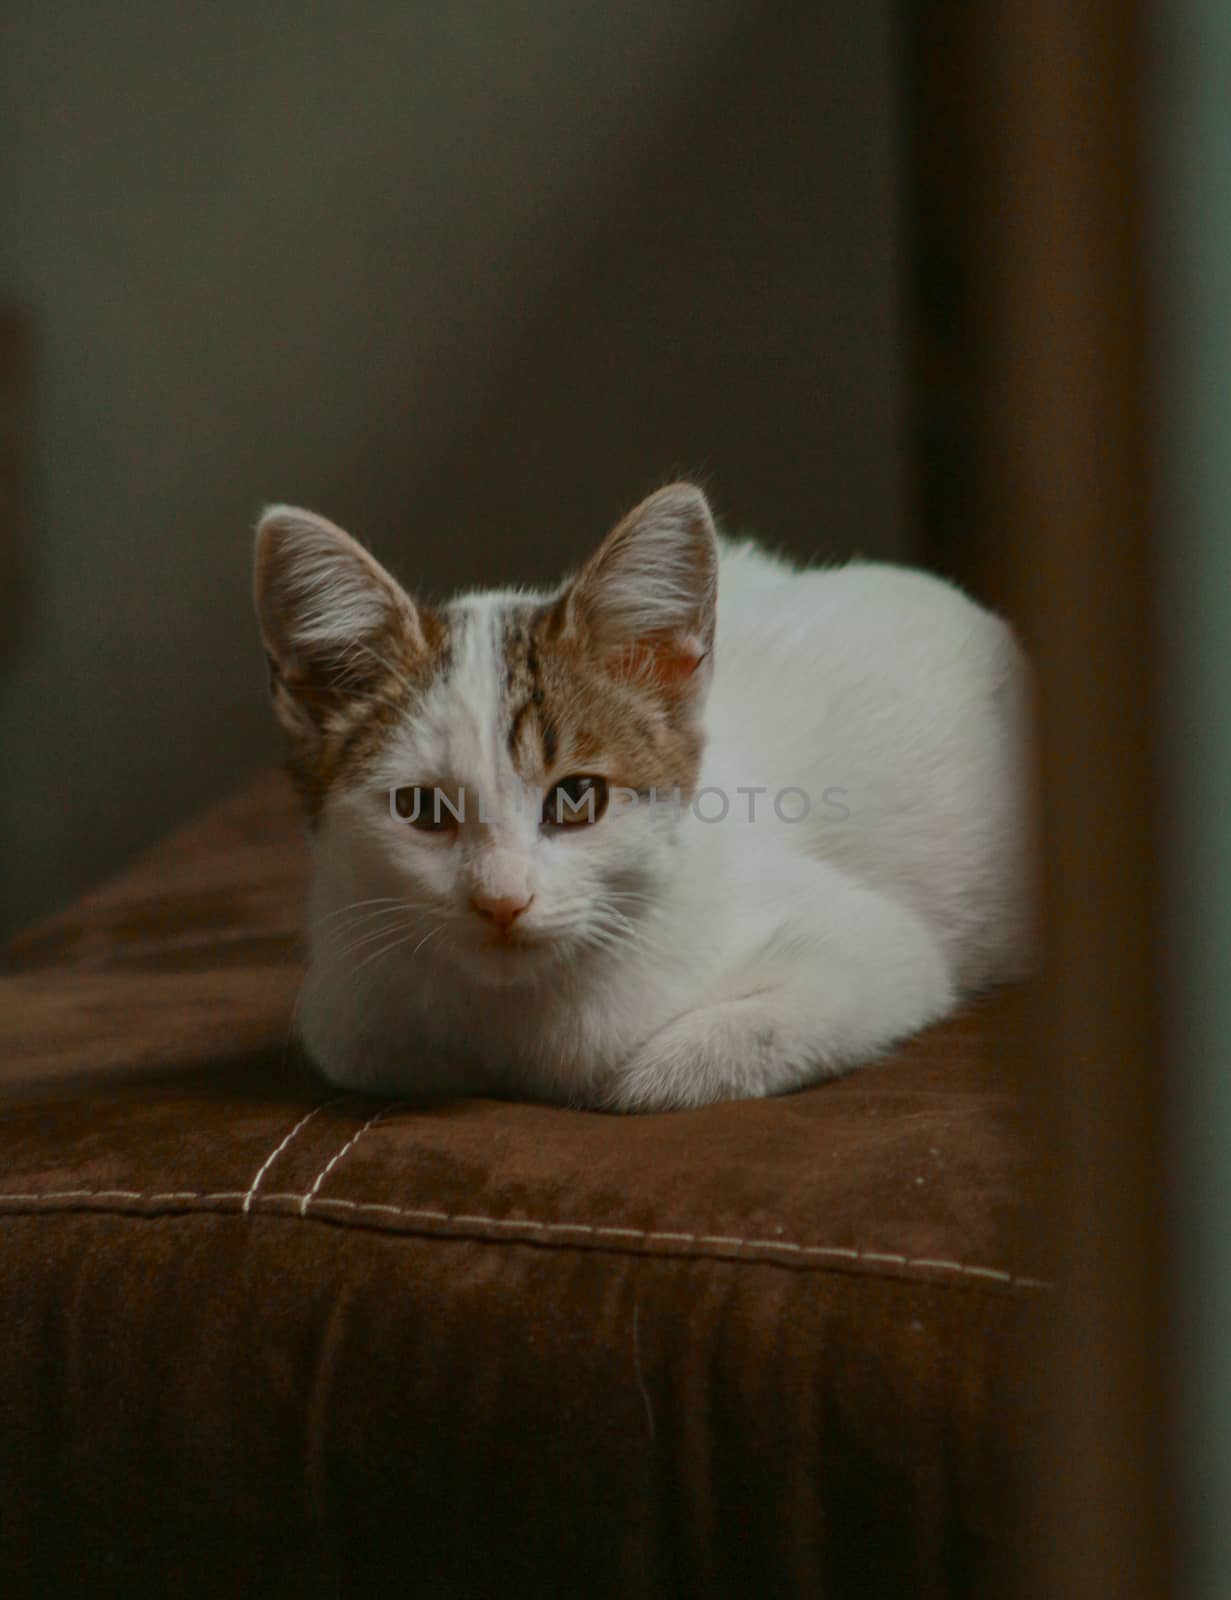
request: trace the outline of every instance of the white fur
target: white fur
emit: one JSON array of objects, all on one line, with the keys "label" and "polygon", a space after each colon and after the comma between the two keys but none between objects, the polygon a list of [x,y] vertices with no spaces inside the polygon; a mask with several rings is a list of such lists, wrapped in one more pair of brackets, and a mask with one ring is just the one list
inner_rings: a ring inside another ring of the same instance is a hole
[{"label": "white fur", "polygon": [[[393,737],[369,786],[329,797],[314,843],[310,966],[299,1013],[306,1047],[335,1084],[408,1096],[439,1092],[515,1094],[633,1110],[784,1091],[868,1062],[890,1044],[946,1014],[961,996],[1024,970],[1028,940],[1022,752],[1026,718],[1025,668],[1007,626],[940,579],[871,563],[799,573],[750,544],[722,544],[714,673],[704,716],[707,741],[700,786],[725,792],[728,818],[707,825],[689,810],[616,802],[594,827],[542,831],[538,797],[515,773],[498,720],[500,615],[511,594],[470,596],[449,608],[453,666]],[[390,818],[387,790],[403,783],[465,785],[470,811],[457,836],[424,834]],[[523,948],[502,948],[469,901],[477,893],[535,898],[518,925]],[[780,820],[772,796],[788,786],[808,792],[813,809],[802,823]],[[351,617],[364,615],[362,598],[348,589],[339,599]],[[623,602],[653,616],[654,597],[624,594]],[[481,790],[491,821],[475,818],[472,797]],[[673,592],[681,573],[665,562]]]}]

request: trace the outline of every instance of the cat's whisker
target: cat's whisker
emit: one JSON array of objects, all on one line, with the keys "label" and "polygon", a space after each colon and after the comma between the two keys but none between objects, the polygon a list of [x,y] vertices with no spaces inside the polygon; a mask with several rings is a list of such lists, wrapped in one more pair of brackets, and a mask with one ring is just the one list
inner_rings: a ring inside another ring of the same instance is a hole
[{"label": "cat's whisker", "polygon": [[379,896],[364,900],[355,901],[332,910],[321,916],[317,921],[321,924],[328,922],[349,912],[365,907],[377,905],[400,905],[404,903],[399,897],[389,896]]},{"label": "cat's whisker", "polygon": [[644,939],[648,942],[653,941],[656,924],[649,919],[636,919],[607,911],[604,915],[623,931]]},{"label": "cat's whisker", "polygon": [[[351,942],[342,950],[333,952],[335,961],[340,964],[346,961],[357,952],[400,930],[406,924],[384,924],[373,930],[369,930]],[[414,932],[413,926],[408,935]]]},{"label": "cat's whisker", "polygon": [[594,925],[584,931],[583,939],[597,948],[613,952],[627,947],[628,940],[617,931],[600,925]]},{"label": "cat's whisker", "polygon": [[351,941],[384,928],[393,928],[405,914],[399,910],[387,910],[377,917],[366,917],[360,922],[355,922],[345,928],[332,928],[321,935],[319,949],[334,955],[343,950],[351,949]]},{"label": "cat's whisker", "polygon": [[[642,925],[638,925],[609,906],[600,906],[596,917],[594,906],[587,902],[580,902],[576,905],[564,907],[550,924],[540,924],[540,931],[549,938],[563,940],[579,947],[611,953],[642,947],[660,951],[659,943]],[[582,920],[579,927],[574,919]]]},{"label": "cat's whisker", "polygon": [[360,972],[373,963],[389,955],[406,944],[414,935],[414,929],[378,949],[368,956],[353,969],[352,978],[357,977]]},{"label": "cat's whisker", "polygon": [[446,923],[441,923],[427,933],[419,942],[411,953],[411,960],[417,955],[435,935],[443,931],[446,927]]},{"label": "cat's whisker", "polygon": [[405,901],[398,899],[385,904],[371,906],[351,911],[343,918],[335,918],[331,924],[322,921],[317,927],[330,937],[342,934],[375,918],[403,912],[409,913],[413,908]]},{"label": "cat's whisker", "polygon": [[607,899],[655,905],[661,904],[661,896],[627,889],[609,889],[604,892]]},{"label": "cat's whisker", "polygon": [[291,1011],[285,1043],[283,1048],[282,1065],[285,1070],[294,1043],[296,1026],[308,983],[308,975],[306,971],[299,984]]},{"label": "cat's whisker", "polygon": [[655,954],[668,958],[672,953],[644,927],[632,923],[623,917],[618,924],[602,923],[598,924],[610,938],[612,949],[645,949]]},{"label": "cat's whisker", "polygon": [[359,913],[344,922],[338,922],[332,927],[320,930],[323,937],[331,940],[344,939],[360,929],[394,916],[410,914],[411,908],[400,902],[395,905]]},{"label": "cat's whisker", "polygon": [[613,908],[623,905],[634,907],[648,906],[652,908],[661,907],[661,895],[629,889],[605,888],[601,891],[600,904]]}]

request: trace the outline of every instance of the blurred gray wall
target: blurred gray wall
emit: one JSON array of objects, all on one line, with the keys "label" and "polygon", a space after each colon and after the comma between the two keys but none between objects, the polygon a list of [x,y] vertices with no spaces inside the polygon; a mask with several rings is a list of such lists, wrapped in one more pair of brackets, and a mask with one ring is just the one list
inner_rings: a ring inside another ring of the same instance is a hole
[{"label": "blurred gray wall", "polygon": [[0,305],[28,353],[29,389],[11,364],[2,389],[5,463],[22,456],[0,523],[0,932],[53,907],[278,752],[249,605],[249,529],[264,500],[314,504],[361,535],[407,581],[435,594],[461,584],[550,577],[573,562],[638,497],[671,474],[698,474],[725,518],[801,555],[906,550],[894,47],[889,0],[792,8],[733,0],[420,4],[217,4],[192,9],[131,0],[114,7],[10,0],[0,19]]}]

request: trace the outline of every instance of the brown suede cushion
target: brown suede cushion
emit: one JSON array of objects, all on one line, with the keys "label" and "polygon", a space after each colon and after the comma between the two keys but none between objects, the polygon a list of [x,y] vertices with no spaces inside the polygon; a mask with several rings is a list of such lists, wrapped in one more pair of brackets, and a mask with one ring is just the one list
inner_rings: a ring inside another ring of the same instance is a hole
[{"label": "brown suede cushion", "polygon": [[881,1067],[788,1098],[631,1119],[480,1100],[427,1109],[336,1093],[316,1081],[288,1043],[304,853],[288,790],[273,775],[157,849],[125,875],[20,942],[0,987],[0,1064],[5,1092],[0,1171],[0,1593],[575,1595],[923,1595],[978,1593],[1012,1538],[1011,1484],[1022,1424],[1010,1395],[1016,1350],[1035,1333],[1047,1295],[1021,1241],[1022,1149],[1014,1109],[988,1050],[995,1005],[930,1031]]}]

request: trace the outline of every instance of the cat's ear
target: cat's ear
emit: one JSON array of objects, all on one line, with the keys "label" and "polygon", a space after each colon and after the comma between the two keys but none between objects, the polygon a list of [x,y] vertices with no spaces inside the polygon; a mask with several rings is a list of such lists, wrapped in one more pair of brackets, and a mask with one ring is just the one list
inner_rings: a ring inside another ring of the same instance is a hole
[{"label": "cat's ear", "polygon": [[257,527],[254,560],[254,601],[271,674],[271,689],[278,718],[294,737],[319,734],[332,711],[384,692],[385,681],[402,673],[407,660],[428,649],[420,613],[396,581],[356,540],[322,516],[294,507],[279,505],[266,509]]},{"label": "cat's ear", "polygon": [[619,669],[647,679],[657,688],[676,697],[700,695],[708,683],[712,665],[717,592],[718,550],[712,514],[702,490],[688,483],[675,483],[657,491],[630,512],[611,532],[572,585],[566,597],[572,623]]}]

